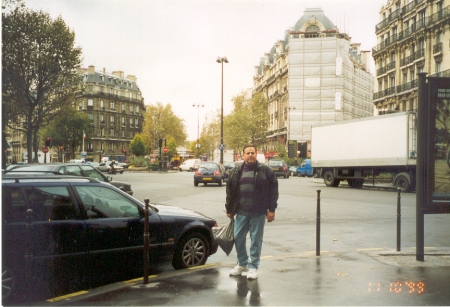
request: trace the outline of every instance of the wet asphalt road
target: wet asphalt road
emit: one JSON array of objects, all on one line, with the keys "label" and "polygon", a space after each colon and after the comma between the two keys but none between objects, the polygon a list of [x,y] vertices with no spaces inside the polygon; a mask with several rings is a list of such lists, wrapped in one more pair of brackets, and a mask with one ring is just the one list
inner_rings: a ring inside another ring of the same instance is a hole
[{"label": "wet asphalt road", "polygon": [[[176,271],[167,265],[146,286],[141,281],[120,282],[66,298],[55,298],[49,301],[38,301],[34,305],[102,306],[159,305],[173,306],[212,305],[227,306],[256,305],[276,306],[287,305],[450,305],[450,215],[428,215],[425,219],[425,243],[427,254],[423,263],[415,262],[415,193],[402,194],[402,249],[400,253],[395,251],[396,210],[397,193],[389,191],[356,190],[341,186],[337,188],[328,188],[310,178],[280,179],[280,199],[275,222],[266,225],[262,261],[257,280],[249,282],[243,277],[228,277],[228,272],[235,264],[235,251],[228,257],[220,250],[208,260],[206,267],[200,269]],[[131,183],[137,199],[148,197],[153,201],[193,209],[214,218],[221,224],[227,222],[223,209],[226,187],[211,186],[193,187],[193,173],[172,173],[166,174],[129,172],[122,175],[114,175],[115,179]],[[321,189],[321,257],[315,256],[315,237],[317,189]]]}]

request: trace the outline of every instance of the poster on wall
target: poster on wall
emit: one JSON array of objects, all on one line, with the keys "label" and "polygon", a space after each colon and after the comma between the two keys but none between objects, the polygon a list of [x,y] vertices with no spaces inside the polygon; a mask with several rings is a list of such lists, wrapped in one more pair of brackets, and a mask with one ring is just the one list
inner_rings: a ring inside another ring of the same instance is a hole
[{"label": "poster on wall", "polygon": [[428,78],[428,84],[429,102],[431,103],[433,112],[430,114],[432,117],[430,122],[434,128],[434,138],[432,142],[434,146],[432,169],[433,178],[432,176],[431,194],[432,200],[429,206],[426,206],[425,213],[433,214],[440,213],[450,213],[450,78]]}]

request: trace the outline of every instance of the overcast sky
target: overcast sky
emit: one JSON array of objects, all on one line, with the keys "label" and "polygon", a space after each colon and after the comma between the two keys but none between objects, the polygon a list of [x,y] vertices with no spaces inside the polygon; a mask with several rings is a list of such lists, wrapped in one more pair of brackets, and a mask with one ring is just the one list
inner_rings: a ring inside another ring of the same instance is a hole
[{"label": "overcast sky", "polygon": [[232,109],[231,99],[246,89],[253,87],[254,68],[278,40],[284,39],[284,31],[295,25],[306,8],[321,8],[326,16],[338,27],[340,32],[347,32],[352,38],[352,42],[361,43],[362,50],[371,50],[376,44],[375,26],[379,21],[379,12],[386,0],[249,0],[25,0],[26,5],[31,8],[48,12],[54,18],[60,15],[76,35],[76,42],[83,50],[83,68],[93,64],[98,71],[105,68],[107,72],[124,71],[125,75],[135,75],[146,105],[157,103],[171,104],[176,114],[185,120],[189,139],[194,141],[197,137],[197,110],[192,104],[202,104],[206,107],[200,109],[200,131],[207,113],[221,109],[221,64],[215,62],[218,56],[227,57],[229,63],[224,65],[224,114],[229,113]]}]

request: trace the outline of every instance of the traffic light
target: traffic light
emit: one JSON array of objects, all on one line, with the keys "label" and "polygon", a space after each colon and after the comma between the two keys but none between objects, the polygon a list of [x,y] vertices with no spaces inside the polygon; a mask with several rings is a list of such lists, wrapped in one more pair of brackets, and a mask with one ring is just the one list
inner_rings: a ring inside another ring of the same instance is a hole
[{"label": "traffic light", "polygon": [[45,142],[45,147],[47,147],[51,146],[51,138],[50,137],[46,137]]},{"label": "traffic light", "polygon": [[163,141],[164,140],[160,139],[158,141],[158,147],[162,147],[162,143]]}]

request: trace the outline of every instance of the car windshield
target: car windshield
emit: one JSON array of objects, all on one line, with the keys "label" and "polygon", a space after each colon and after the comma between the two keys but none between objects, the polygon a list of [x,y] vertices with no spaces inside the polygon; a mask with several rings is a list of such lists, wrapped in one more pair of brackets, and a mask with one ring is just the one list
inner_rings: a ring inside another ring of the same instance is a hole
[{"label": "car windshield", "polygon": [[211,169],[217,169],[219,168],[217,164],[213,163],[202,163],[200,166],[200,168]]}]

